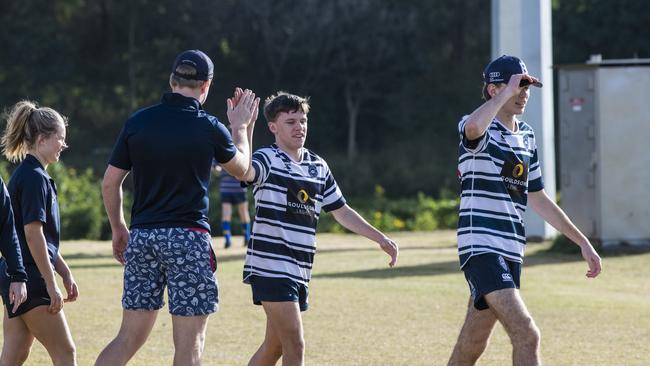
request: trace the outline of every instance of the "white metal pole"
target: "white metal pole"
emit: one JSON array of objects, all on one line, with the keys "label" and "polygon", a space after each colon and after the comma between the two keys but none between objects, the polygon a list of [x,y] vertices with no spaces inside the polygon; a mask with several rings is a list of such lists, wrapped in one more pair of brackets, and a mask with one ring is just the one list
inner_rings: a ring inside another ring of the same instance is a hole
[{"label": "white metal pole", "polygon": [[[492,0],[492,59],[504,54],[508,54],[522,58],[526,64],[529,73],[540,78],[545,87],[540,89],[531,87],[531,96],[522,119],[531,125],[535,132],[538,148],[538,154],[541,162],[546,192],[554,199],[556,192],[555,156],[554,143],[552,46],[551,0]],[[556,231],[529,208],[526,215],[526,228],[528,239],[546,239],[555,235]]]}]

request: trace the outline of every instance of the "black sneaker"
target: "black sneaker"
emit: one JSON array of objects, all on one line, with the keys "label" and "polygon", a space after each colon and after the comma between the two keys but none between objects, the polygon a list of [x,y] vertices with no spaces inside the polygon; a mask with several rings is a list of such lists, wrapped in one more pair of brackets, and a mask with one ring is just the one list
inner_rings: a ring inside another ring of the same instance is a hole
[{"label": "black sneaker", "polygon": [[230,241],[226,241],[224,245],[224,248],[227,249],[231,247],[231,243]]}]

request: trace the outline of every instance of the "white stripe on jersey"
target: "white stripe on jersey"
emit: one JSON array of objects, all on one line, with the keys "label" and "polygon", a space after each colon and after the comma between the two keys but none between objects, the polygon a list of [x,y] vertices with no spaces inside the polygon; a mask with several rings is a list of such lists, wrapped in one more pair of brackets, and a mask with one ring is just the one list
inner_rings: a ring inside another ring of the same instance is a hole
[{"label": "white stripe on jersey", "polygon": [[[539,190],[543,188],[541,170],[538,160],[535,138],[532,128],[523,121],[517,121],[518,128],[517,132],[509,131],[495,118],[475,149],[468,148],[464,139],[464,126],[467,116],[459,122],[459,132],[460,136],[458,173],[461,180],[461,198],[458,229],[458,243],[461,268],[472,256],[487,252],[493,252],[502,254],[513,260],[521,261],[524,255],[525,237],[523,230],[523,215],[526,209],[527,190]],[[527,187],[519,197],[510,195],[501,172],[507,164],[516,164],[522,162],[528,163],[528,174]]]},{"label": "white stripe on jersey", "polygon": [[316,247],[316,226],[321,209],[332,210],[344,206],[345,200],[325,161],[309,150],[303,149],[301,162],[295,162],[275,145],[258,149],[253,155],[253,166],[256,171],[256,180],[252,182],[256,208],[256,212],[251,232],[251,238],[244,265],[244,282],[248,282],[248,277],[252,275],[271,277],[285,277],[303,283],[308,283],[311,276],[311,268]]}]

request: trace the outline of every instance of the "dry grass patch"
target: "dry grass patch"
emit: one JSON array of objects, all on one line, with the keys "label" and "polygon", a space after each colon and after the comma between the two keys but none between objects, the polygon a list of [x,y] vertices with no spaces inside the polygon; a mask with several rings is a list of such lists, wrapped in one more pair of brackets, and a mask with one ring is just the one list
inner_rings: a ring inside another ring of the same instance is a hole
[{"label": "dry grass patch", "polygon": [[[463,319],[468,295],[467,286],[458,267],[453,231],[428,233],[401,233],[393,235],[402,248],[397,268],[387,268],[388,258],[371,242],[358,236],[320,234],[313,281],[310,286],[310,310],[304,314],[307,365],[442,365],[446,363]],[[648,365],[645,350],[650,339],[650,254],[605,257],[603,274],[596,281],[584,278],[585,266],[576,255],[548,253],[544,251],[550,243],[530,245],[522,279],[522,293],[542,332],[542,356],[546,365]],[[117,332],[121,317],[121,267],[111,258],[110,242],[63,242],[63,252],[80,286],[81,296],[76,303],[66,305],[65,309],[77,346],[80,365],[92,365],[96,356]],[[249,287],[240,283],[244,250],[240,247],[224,251],[218,237],[215,241],[220,261],[218,275],[220,286],[221,310],[210,318],[204,361],[204,365],[245,365],[263,338],[265,320],[262,309],[251,304]],[[171,365],[172,351],[171,318],[164,308],[148,342],[129,365]],[[505,365],[510,363],[511,346],[503,330],[499,326],[481,364],[486,365]],[[27,365],[49,365],[50,361],[42,347],[36,343]]]}]

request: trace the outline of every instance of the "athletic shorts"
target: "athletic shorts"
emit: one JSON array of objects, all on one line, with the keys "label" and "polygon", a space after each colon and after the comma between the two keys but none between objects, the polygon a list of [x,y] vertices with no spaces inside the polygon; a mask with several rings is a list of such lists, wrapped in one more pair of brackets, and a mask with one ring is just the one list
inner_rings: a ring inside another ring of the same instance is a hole
[{"label": "athletic shorts", "polygon": [[472,256],[463,268],[464,274],[469,286],[475,309],[484,310],[489,308],[484,296],[487,294],[497,290],[509,288],[520,288],[521,263],[505,259],[503,256],[495,253],[486,253]]},{"label": "athletic shorts", "polygon": [[26,282],[27,298],[18,308],[15,313],[12,312],[13,304],[10,304],[9,296],[10,278],[6,272],[6,263],[3,259],[0,263],[0,288],[3,301],[7,309],[8,318],[12,318],[24,314],[38,306],[45,305],[50,306],[51,300],[47,292],[45,282],[40,273],[35,265],[27,265],[25,269],[28,276],[28,281]]},{"label": "athletic shorts", "polygon": [[308,308],[308,287],[305,285],[286,278],[263,277],[259,276],[251,276],[249,279],[252,291],[253,303],[260,306],[264,302],[298,302],[300,311],[305,312]]},{"label": "athletic shorts", "polygon": [[233,205],[237,205],[243,203],[247,201],[247,198],[246,193],[241,192],[239,193],[221,193],[220,197],[222,203],[229,203]]},{"label": "athletic shorts", "polygon": [[166,286],[168,287],[169,312],[173,315],[184,316],[192,316],[207,315],[218,310],[218,286],[212,265],[214,260],[211,245],[211,238],[208,232],[184,228],[159,228],[157,229],[131,229],[128,246],[124,254],[125,263],[124,272],[124,287],[122,301],[123,308],[130,310],[158,310],[164,306],[163,294]]}]

